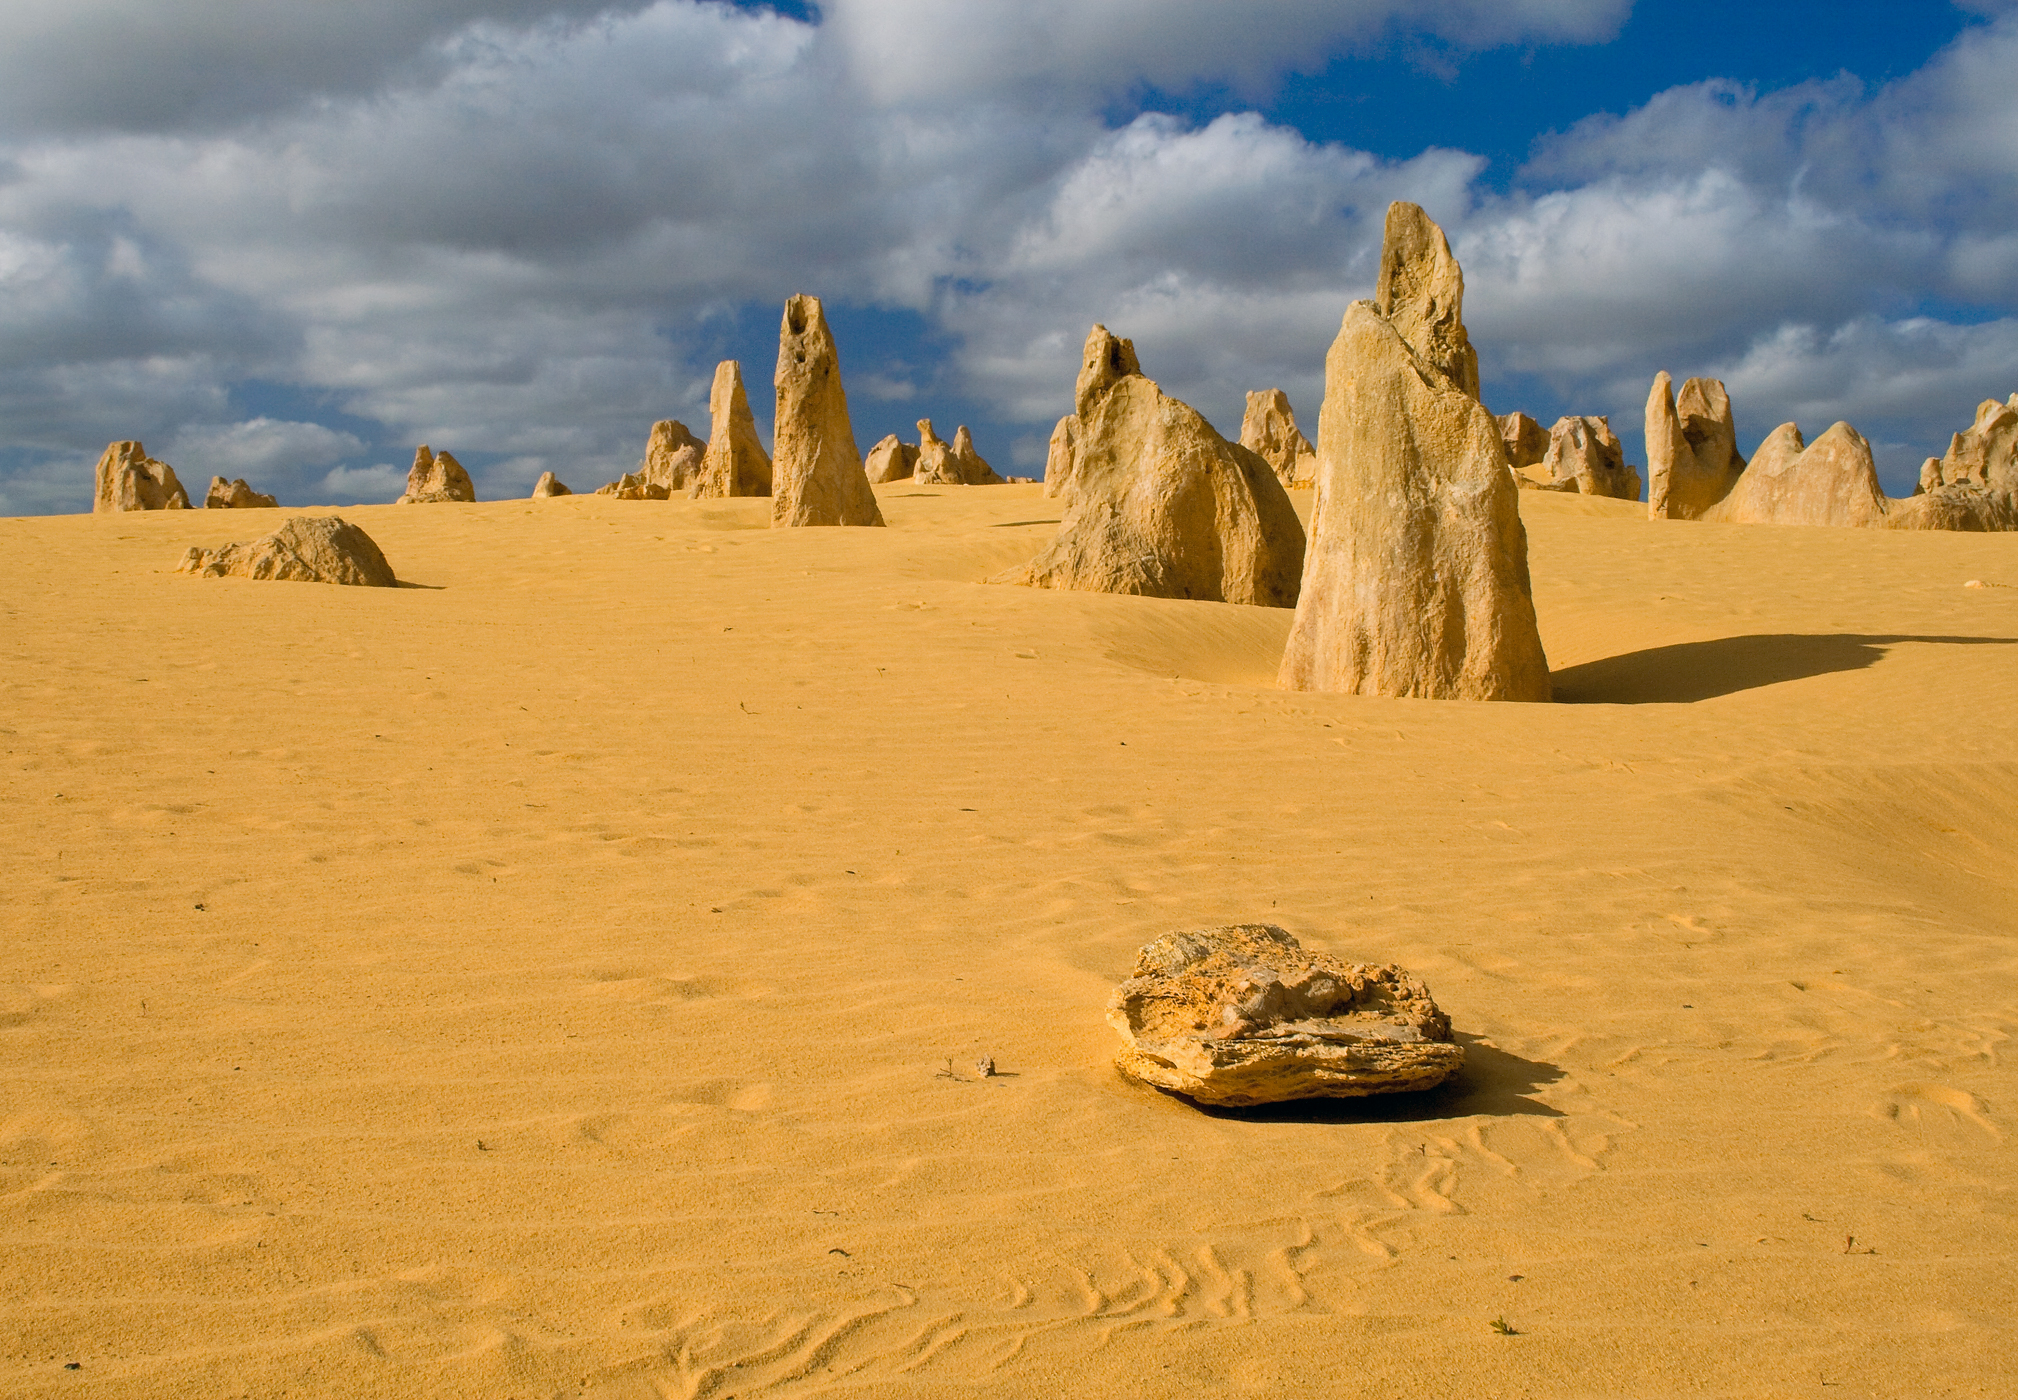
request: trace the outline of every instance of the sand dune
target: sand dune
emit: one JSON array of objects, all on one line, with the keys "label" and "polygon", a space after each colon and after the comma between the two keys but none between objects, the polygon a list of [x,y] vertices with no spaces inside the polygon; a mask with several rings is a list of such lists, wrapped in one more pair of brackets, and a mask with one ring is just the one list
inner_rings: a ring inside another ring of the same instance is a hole
[{"label": "sand dune", "polygon": [[[889,530],[767,530],[769,501],[556,501],[349,509],[411,586],[385,590],[176,576],[181,551],[245,529],[195,512],[0,520],[0,802],[0,1242],[0,1393],[85,1396],[1994,1395],[2018,1392],[2012,833],[2018,826],[2018,540],[2008,537],[1649,522],[1633,503],[1524,494],[1538,612],[1561,704],[1495,705],[1282,693],[1271,686],[1288,611],[983,585],[1038,551],[1060,515],[1037,487],[927,490],[901,481],[877,489]],[[1207,1113],[1119,1078],[1102,1006],[1140,944],[1168,929],[1276,921],[1313,946],[1419,972],[1469,1045],[1464,1074],[1422,1099]]]}]

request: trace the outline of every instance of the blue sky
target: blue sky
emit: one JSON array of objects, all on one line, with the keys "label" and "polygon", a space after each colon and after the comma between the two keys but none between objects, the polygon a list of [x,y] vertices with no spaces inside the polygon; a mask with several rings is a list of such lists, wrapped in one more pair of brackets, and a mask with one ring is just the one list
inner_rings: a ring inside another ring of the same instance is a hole
[{"label": "blue sky", "polygon": [[457,452],[488,496],[522,494],[542,469],[585,489],[632,466],[658,416],[706,430],[705,391],[716,358],[742,359],[761,420],[784,296],[819,293],[837,330],[860,447],[929,416],[945,434],[964,421],[1000,470],[1034,474],[1094,320],[1136,340],[1145,371],[1233,432],[1245,390],[1279,384],[1314,428],[1325,349],[1349,300],[1368,293],[1385,202],[1414,198],[1445,224],[1468,274],[1467,313],[1494,411],[1608,413],[1638,461],[1640,408],[1655,369],[1728,381],[1745,450],[1790,418],[1811,436],[1844,417],[1870,436],[1896,493],[1985,397],[2018,391],[2018,16],[2007,3],[1691,5],[1568,0],[831,0],[823,7],[545,0],[273,0],[250,11],[238,0],[19,0],[0,15],[0,513],[88,509],[91,465],[107,440],[139,436],[192,483],[241,474],[290,503],[390,500],[418,441]]}]

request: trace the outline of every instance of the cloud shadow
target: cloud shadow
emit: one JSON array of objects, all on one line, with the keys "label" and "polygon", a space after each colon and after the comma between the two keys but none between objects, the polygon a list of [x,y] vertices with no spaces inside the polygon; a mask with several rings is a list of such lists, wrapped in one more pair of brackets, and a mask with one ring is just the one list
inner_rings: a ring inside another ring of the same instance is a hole
[{"label": "cloud shadow", "polygon": [[1689,703],[1813,676],[1864,669],[1878,662],[1894,644],[1917,643],[1966,646],[2018,644],[2018,638],[1966,636],[1823,634],[1753,634],[1649,648],[1561,669],[1552,674],[1556,701],[1573,704],[1640,704]]}]

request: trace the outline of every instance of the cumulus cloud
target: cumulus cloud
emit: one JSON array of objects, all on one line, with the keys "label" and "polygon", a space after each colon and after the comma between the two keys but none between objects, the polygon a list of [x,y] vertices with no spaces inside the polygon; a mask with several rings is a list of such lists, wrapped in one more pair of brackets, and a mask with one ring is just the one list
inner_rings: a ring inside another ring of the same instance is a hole
[{"label": "cumulus cloud", "polygon": [[234,423],[184,426],[157,454],[199,480],[213,475],[250,478],[254,485],[284,479],[290,483],[315,469],[327,467],[364,450],[364,443],[352,433],[336,431],[316,423],[281,421],[263,416]]}]

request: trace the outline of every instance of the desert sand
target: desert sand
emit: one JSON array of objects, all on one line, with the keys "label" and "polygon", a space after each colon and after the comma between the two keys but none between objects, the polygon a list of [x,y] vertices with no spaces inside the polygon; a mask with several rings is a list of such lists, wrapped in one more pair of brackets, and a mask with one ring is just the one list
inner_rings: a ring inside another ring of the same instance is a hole
[{"label": "desert sand", "polygon": [[[2014,919],[2018,919],[2018,537],[1649,521],[1639,503],[1523,492],[1536,608],[1559,703],[1508,705],[1283,692],[1273,686],[1290,610],[986,585],[1048,542],[1061,510],[1035,486],[924,489],[904,480],[876,488],[888,530],[769,529],[770,500],[560,500],[348,508],[409,586],[380,590],[176,575],[183,551],[245,536],[242,517],[179,512],[0,520],[0,859],[0,1393],[18,1397],[515,1396],[1997,1396],[2018,1393]],[[1462,1074],[1430,1095],[1209,1112],[1121,1077],[1103,1007],[1144,943],[1175,929],[1276,922],[1315,949],[1420,975],[1467,1046]]]}]

